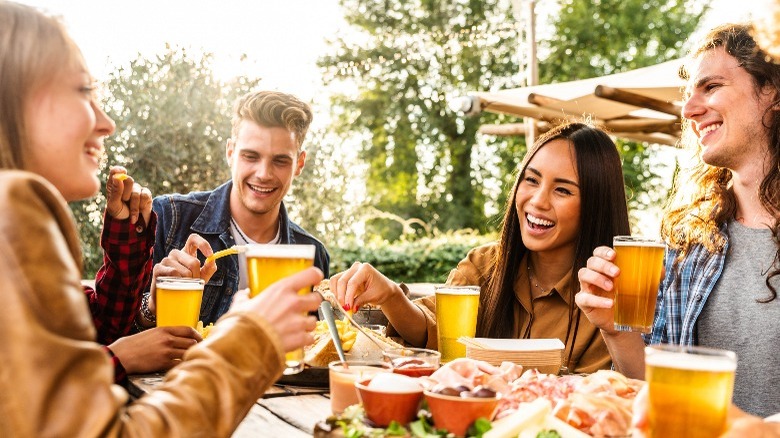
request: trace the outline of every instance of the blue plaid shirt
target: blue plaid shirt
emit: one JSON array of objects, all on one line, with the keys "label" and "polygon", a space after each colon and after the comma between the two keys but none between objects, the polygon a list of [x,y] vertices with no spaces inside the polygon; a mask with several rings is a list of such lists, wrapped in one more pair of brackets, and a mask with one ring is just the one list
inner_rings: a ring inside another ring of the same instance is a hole
[{"label": "blue plaid shirt", "polygon": [[722,253],[711,253],[702,245],[695,245],[675,269],[674,264],[679,252],[670,248],[665,255],[665,276],[659,288],[652,332],[644,337],[647,344],[665,343],[683,345],[697,345],[695,328],[696,322],[709,296],[722,273],[728,248],[727,226],[724,225],[719,232],[726,238],[726,245]]}]

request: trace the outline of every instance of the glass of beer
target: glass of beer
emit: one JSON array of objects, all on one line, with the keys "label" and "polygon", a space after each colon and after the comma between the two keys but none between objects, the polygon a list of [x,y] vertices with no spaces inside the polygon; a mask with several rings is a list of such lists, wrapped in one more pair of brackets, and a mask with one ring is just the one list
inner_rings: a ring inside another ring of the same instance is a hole
[{"label": "glass of beer", "polygon": [[474,337],[476,330],[480,289],[476,286],[435,286],[437,333],[438,347],[441,354],[441,362],[448,362],[457,358],[466,357],[466,346],[458,342],[460,336]]},{"label": "glass of beer", "polygon": [[[282,279],[312,266],[315,255],[315,245],[252,244],[247,247],[246,256],[248,272],[247,277],[250,291],[249,296],[253,297],[259,294],[272,284]],[[303,369],[303,348],[295,351],[287,353],[285,375],[300,373]],[[311,288],[307,287],[298,291],[301,295],[309,293]]]},{"label": "glass of beer", "polygon": [[156,312],[157,326],[189,326],[195,328],[199,319],[204,283],[203,279],[195,278],[165,277],[158,277],[155,282],[156,290]]},{"label": "glass of beer", "polygon": [[730,351],[698,347],[671,345],[651,345],[645,349],[646,379],[649,389],[649,403],[648,418],[652,437],[675,437],[700,438],[720,436],[725,430],[727,423],[727,416],[732,396],[737,359],[736,354]]},{"label": "glass of beer", "polygon": [[634,331],[644,333],[650,333],[652,326],[657,294],[662,272],[665,245],[658,240],[640,237],[624,236],[615,236],[613,243],[616,254],[615,263],[620,269],[620,275],[615,279],[614,298],[614,329],[621,331]]}]

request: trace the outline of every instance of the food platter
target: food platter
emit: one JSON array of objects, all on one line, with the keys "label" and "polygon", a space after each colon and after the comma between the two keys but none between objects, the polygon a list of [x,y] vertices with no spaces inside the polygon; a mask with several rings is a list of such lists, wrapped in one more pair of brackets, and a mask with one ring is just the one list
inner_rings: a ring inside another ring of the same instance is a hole
[{"label": "food platter", "polygon": [[[506,363],[497,368],[486,363],[469,359],[459,359],[444,366],[430,377],[437,382],[436,386],[476,388],[477,384],[489,384],[501,393],[495,417],[489,420],[490,437],[536,437],[539,432],[554,430],[562,437],[581,438],[593,436],[626,437],[631,435],[630,425],[634,398],[645,382],[628,378],[614,371],[601,370],[591,374],[559,376],[541,373],[534,369],[522,372],[522,368]],[[363,405],[352,405],[338,416],[330,416],[314,426],[314,437],[339,438],[345,436],[378,436],[383,431],[369,421],[370,412],[361,412]],[[447,426],[449,413],[454,413],[456,419],[473,411],[464,406],[435,411],[431,409],[430,392],[443,393],[440,389],[429,389],[425,394],[427,405],[418,411],[419,420],[397,427],[392,431],[394,435],[398,432],[416,435],[422,426],[425,431],[430,426],[435,430],[440,427],[451,430],[459,428]],[[449,399],[462,400],[462,398],[449,397]]]}]

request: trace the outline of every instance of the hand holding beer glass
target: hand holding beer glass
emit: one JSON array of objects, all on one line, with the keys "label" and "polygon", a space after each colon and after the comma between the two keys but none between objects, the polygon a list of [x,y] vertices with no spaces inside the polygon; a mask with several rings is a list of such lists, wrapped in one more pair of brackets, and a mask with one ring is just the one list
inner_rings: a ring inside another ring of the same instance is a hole
[{"label": "hand holding beer glass", "polygon": [[665,246],[662,242],[652,239],[628,236],[614,236],[615,264],[620,268],[620,275],[615,279],[614,298],[614,329],[620,331],[634,331],[644,333],[650,333],[652,326],[657,296],[663,265]]},{"label": "hand holding beer glass", "polygon": [[671,345],[652,345],[645,348],[646,379],[649,391],[648,399],[649,405],[648,416],[651,438],[661,438],[683,436],[689,438],[704,438],[720,436],[726,429],[728,412],[731,403],[737,359],[735,354],[730,351],[698,347]]},{"label": "hand holding beer glass", "polygon": [[438,347],[441,354],[441,362],[448,362],[457,358],[466,357],[466,346],[457,341],[461,336],[470,337],[475,337],[479,304],[480,288],[476,286],[445,286],[435,287]]},{"label": "hand holding beer glass", "polygon": [[[265,244],[253,244],[248,246],[246,253],[248,273],[249,295],[253,297],[259,294],[272,284],[288,276],[313,266],[315,251],[315,245],[287,245]],[[287,353],[285,375],[300,373],[303,369],[303,348]],[[298,294],[303,295],[310,292],[310,288],[306,287],[300,290]]]}]

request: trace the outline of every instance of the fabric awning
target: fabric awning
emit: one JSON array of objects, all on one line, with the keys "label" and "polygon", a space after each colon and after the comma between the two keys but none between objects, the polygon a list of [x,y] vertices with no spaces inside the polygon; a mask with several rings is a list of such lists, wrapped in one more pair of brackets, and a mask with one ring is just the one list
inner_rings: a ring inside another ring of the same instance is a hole
[{"label": "fabric awning", "polygon": [[[685,83],[677,74],[684,60],[678,59],[649,67],[600,77],[574,81],[524,87],[493,92],[477,92],[472,95],[478,98],[482,110],[487,111],[537,119],[541,128],[566,120],[579,119],[586,117],[604,125],[613,135],[639,141],[647,141],[675,146],[680,136],[680,113]],[[518,125],[483,125],[480,132],[499,135],[521,134],[521,129],[513,130]]]}]

